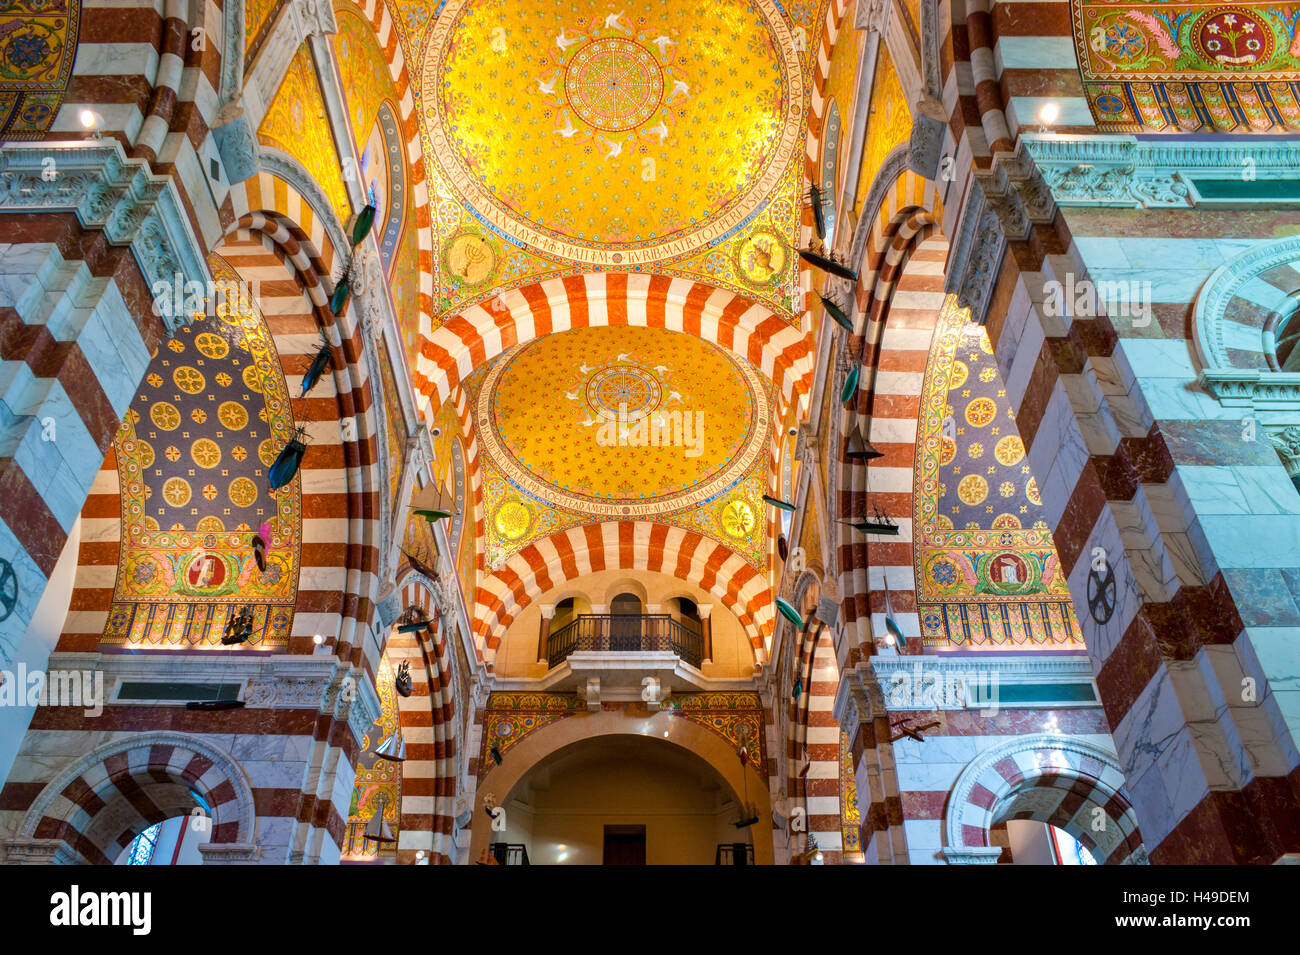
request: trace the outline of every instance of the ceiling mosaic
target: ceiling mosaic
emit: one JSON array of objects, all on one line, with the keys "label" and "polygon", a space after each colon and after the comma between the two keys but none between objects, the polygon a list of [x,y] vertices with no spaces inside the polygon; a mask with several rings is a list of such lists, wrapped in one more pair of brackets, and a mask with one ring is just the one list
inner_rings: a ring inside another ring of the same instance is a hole
[{"label": "ceiling mosaic", "polygon": [[752,297],[788,319],[797,315],[793,242],[798,230],[805,95],[812,60],[806,50],[819,5],[811,2],[783,8],[772,0],[714,0],[703,7],[644,0],[629,5],[589,0],[519,4],[496,0],[447,0],[430,16],[415,5],[395,2],[393,12],[410,64],[419,64],[414,77],[426,153],[435,243],[434,324],[506,288],[551,277],[597,270],[648,271],[690,277]]},{"label": "ceiling mosaic", "polygon": [[593,520],[649,517],[721,540],[760,567],[764,558],[761,522],[769,461],[772,398],[766,381],[748,364],[695,337],[661,329],[616,326],[578,329],[535,340],[507,352],[466,380],[482,453],[489,567],[542,536]]},{"label": "ceiling mosaic", "polygon": [[1019,646],[1025,644],[1078,642],[1080,633],[1044,509],[986,331],[948,296],[937,326],[924,381],[915,466],[914,549],[922,633],[926,645]]},{"label": "ceiling mosaic", "polygon": [[435,154],[451,184],[500,231],[558,259],[623,266],[667,258],[710,244],[745,221],[776,185],[798,142],[785,130],[798,127],[802,108],[801,77],[796,70],[788,78],[783,55],[794,50],[787,26],[773,4],[718,0],[706,18],[690,6],[640,0],[611,13],[603,3],[518,3],[501,0],[450,0],[435,27],[423,75]]},{"label": "ceiling mosaic", "polygon": [[[165,647],[218,646],[230,613],[246,605],[253,607],[255,628],[246,648],[261,649],[287,644],[298,580],[301,512],[300,475],[278,492],[270,491],[265,473],[293,432],[294,424],[286,383],[269,329],[251,300],[218,297],[211,314],[200,313],[158,349],[115,440],[122,504],[121,546],[115,589],[104,640],[109,643]],[[240,282],[226,261],[214,254],[208,258],[215,284]],[[259,571],[252,552],[252,538],[264,526],[266,571]]]},{"label": "ceiling mosaic", "polygon": [[36,139],[50,129],[67,87],[76,51],[81,13],[81,0],[8,0],[0,5],[0,139]]},{"label": "ceiling mosaic", "polygon": [[352,213],[344,186],[337,148],[326,114],[323,96],[318,82],[313,57],[305,42],[297,51],[278,90],[272,100],[258,130],[258,142],[279,150],[298,160],[324,192],[340,220],[346,222]]},{"label": "ceiling mosaic", "polygon": [[913,123],[900,80],[886,44],[880,44],[871,95],[870,111],[864,143],[859,182],[857,190],[858,203],[857,212],[860,219],[863,213],[862,205],[869,194],[871,185],[886,156],[896,147],[909,141]]},{"label": "ceiling mosaic", "polygon": [[1098,128],[1104,132],[1262,132],[1300,129],[1300,7],[1272,2],[1132,2],[1128,0],[1071,0],[1075,45],[1087,99]]}]

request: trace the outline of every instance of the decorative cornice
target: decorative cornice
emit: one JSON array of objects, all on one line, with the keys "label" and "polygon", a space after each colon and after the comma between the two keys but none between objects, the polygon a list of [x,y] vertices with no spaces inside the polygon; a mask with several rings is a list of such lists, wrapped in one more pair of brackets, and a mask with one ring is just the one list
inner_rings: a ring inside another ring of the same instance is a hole
[{"label": "decorative cornice", "polygon": [[[110,244],[130,247],[149,287],[161,281],[171,287],[179,273],[182,281],[209,282],[210,273],[172,177],[156,175],[147,160],[127,157],[117,139],[56,142],[12,142],[0,147],[0,212],[73,210],[83,227],[102,230]],[[184,316],[163,316],[162,320],[170,333],[185,323]]]},{"label": "decorative cornice", "polygon": [[1092,683],[1094,674],[1088,658],[1082,655],[1061,656],[981,654],[977,656],[945,657],[937,655],[907,656],[872,656],[869,661],[879,685],[884,707],[889,710],[943,709],[948,710],[998,708],[999,686],[1051,683]]},{"label": "decorative cornice", "polygon": [[[1134,208],[1184,208],[1222,200],[1204,199],[1196,188],[1195,179],[1242,180],[1292,180],[1300,164],[1300,142],[1226,137],[1193,141],[1157,138],[1138,140],[1131,136],[1023,134],[1018,145],[1030,154],[1050,188],[1057,203],[1063,206],[1118,206]],[[1272,197],[1253,200],[1271,206],[1296,204]],[[1249,204],[1251,199],[1233,198],[1233,205]]]}]

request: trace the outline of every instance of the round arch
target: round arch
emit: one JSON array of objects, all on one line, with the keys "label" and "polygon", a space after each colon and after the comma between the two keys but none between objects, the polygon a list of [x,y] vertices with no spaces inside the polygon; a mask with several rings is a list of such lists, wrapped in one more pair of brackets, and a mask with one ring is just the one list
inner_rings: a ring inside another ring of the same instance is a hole
[{"label": "round arch", "polygon": [[437,864],[450,864],[456,855],[452,837],[458,786],[465,752],[462,718],[469,701],[459,698],[456,654],[447,637],[447,628],[438,607],[434,583],[410,569],[398,581],[401,607],[419,607],[429,624],[418,633],[391,633],[386,650],[393,664],[409,663],[413,690],[409,697],[397,696],[399,724],[407,747],[407,757],[402,766],[402,804],[397,864],[412,864],[421,849]]},{"label": "round arch", "polygon": [[1062,828],[1082,844],[1103,864],[1143,861],[1145,855],[1135,813],[1123,789],[1124,776],[1114,753],[1080,738],[1049,734],[1035,734],[1012,738],[983,752],[961,772],[949,795],[944,824],[944,858],[951,864],[995,862],[1000,851],[993,847],[988,834],[995,824],[1010,819],[1029,819]]},{"label": "round arch", "polygon": [[757,660],[761,659],[774,614],[772,595],[764,574],[725,545],[697,533],[652,522],[626,521],[590,524],[561,531],[521,549],[482,581],[476,594],[473,623],[480,646],[495,650],[503,633],[521,609],[541,595],[579,576],[607,569],[634,569],[666,574],[682,579],[717,598],[735,614],[748,634]]},{"label": "round arch", "polygon": [[421,352],[414,378],[415,388],[427,398],[442,401],[478,366],[521,342],[576,328],[606,325],[655,327],[692,334],[744,358],[772,380],[785,401],[804,399],[812,383],[814,354],[807,336],[786,320],[735,293],[685,279],[641,273],[596,273],[550,279],[504,291],[490,302],[470,306],[427,336],[422,335]]},{"label": "round arch", "polygon": [[[341,616],[338,643],[340,655],[359,663],[362,628],[373,621],[381,555],[386,551],[382,499],[387,484],[379,471],[387,463],[378,446],[383,432],[366,354],[367,342],[360,319],[361,306],[355,301],[338,317],[327,306],[333,284],[329,277],[345,256],[343,228],[322,196],[298,191],[283,164],[264,154],[271,166],[232,188],[231,195],[237,218],[216,248],[244,276],[271,269],[289,274],[296,286],[290,297],[304,299],[301,305],[266,317],[287,376],[301,376],[313,359],[317,347],[308,333],[323,333],[331,346],[333,395],[292,399],[308,409],[321,400],[333,402],[328,413],[294,414],[302,422],[339,420],[341,427],[317,429],[302,466],[304,475],[319,469],[320,477],[304,482],[319,501],[317,516],[345,517],[341,540],[322,542],[342,547],[342,577],[335,557],[326,573],[339,579],[334,591]],[[336,514],[341,504],[347,513]]]},{"label": "round arch", "polygon": [[71,763],[49,782],[29,807],[14,842],[46,841],[53,862],[111,864],[119,851],[144,829],[166,818],[188,814],[199,805],[193,793],[197,793],[212,812],[210,846],[225,848],[214,851],[205,849],[205,855],[222,855],[228,858],[251,858],[255,850],[256,821],[252,788],[240,765],[227,752],[202,737],[169,731],[149,731],[105,743]]},{"label": "round arch", "polygon": [[[837,653],[842,660],[869,653],[874,637],[871,614],[885,612],[885,574],[889,574],[890,612],[915,615],[915,583],[912,572],[911,489],[917,417],[931,334],[940,309],[894,301],[899,290],[931,293],[936,278],[930,274],[947,256],[947,240],[942,236],[937,216],[939,203],[932,183],[906,168],[907,147],[899,147],[888,156],[872,188],[852,246],[861,277],[855,291],[857,333],[848,337],[831,384],[837,396],[854,361],[863,365],[856,392],[832,417],[830,443],[836,464],[828,469],[828,525],[832,523],[834,572],[839,581],[845,629],[852,642]],[[848,435],[856,428],[886,455],[870,466],[878,474],[887,468],[907,490],[876,488],[870,498],[902,526],[898,539],[870,541],[840,520],[864,516],[851,508],[868,499],[868,469],[844,456]],[[909,270],[912,261],[930,262],[931,269]],[[887,333],[896,327],[902,333],[895,337]]]},{"label": "round arch", "polygon": [[745,792],[756,805],[760,821],[753,827],[756,865],[772,864],[773,858],[771,831],[771,806],[767,783],[749,762],[741,766],[734,746],[723,737],[690,720],[676,717],[666,710],[642,717],[632,717],[620,711],[589,713],[555,721],[529,734],[508,750],[501,764],[492,767],[479,781],[475,798],[470,859],[480,859],[491,839],[491,823],[485,810],[487,798],[505,799],[514,788],[542,759],[574,744],[603,737],[632,736],[655,738],[668,746],[677,746],[704,760],[726,783],[738,801]]}]

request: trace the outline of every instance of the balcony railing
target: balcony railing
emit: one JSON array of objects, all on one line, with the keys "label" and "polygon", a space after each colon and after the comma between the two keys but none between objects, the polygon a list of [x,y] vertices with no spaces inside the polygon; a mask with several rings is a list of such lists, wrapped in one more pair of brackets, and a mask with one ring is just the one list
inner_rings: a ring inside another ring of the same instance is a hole
[{"label": "balcony railing", "polygon": [[715,865],[754,865],[754,850],[752,844],[742,843],[725,843],[716,845]]},{"label": "balcony railing", "polygon": [[492,843],[489,846],[489,851],[498,865],[525,866],[530,865],[525,844]]},{"label": "balcony railing", "polygon": [[671,652],[677,654],[682,661],[698,668],[702,662],[703,644],[701,633],[666,614],[589,614],[579,616],[550,634],[547,643],[547,658],[550,667],[555,667],[575,651],[622,652]]}]

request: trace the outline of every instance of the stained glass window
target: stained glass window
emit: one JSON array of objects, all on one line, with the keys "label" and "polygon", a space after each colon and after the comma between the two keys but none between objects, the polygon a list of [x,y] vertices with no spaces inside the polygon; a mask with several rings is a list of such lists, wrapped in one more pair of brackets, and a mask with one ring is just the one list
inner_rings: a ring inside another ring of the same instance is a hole
[{"label": "stained glass window", "polygon": [[128,865],[149,865],[156,849],[159,836],[161,831],[162,823],[157,823],[139,834],[132,842],[129,848],[129,854]]}]

